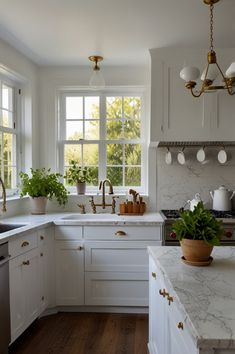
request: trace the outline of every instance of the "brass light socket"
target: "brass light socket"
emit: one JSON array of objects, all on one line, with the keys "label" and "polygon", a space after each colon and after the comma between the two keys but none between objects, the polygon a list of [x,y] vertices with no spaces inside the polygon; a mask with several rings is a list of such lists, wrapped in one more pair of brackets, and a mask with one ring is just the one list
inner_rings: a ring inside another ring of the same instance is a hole
[{"label": "brass light socket", "polygon": [[210,5],[212,5],[220,1],[221,0],[203,0],[205,4]]}]

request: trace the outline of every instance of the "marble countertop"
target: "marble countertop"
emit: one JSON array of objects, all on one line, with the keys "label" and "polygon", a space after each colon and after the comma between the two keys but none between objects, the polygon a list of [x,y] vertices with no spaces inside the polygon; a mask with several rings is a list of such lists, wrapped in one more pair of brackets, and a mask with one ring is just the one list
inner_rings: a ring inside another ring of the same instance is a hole
[{"label": "marble countertop", "polygon": [[212,255],[214,259],[211,265],[207,267],[195,267],[184,264],[181,260],[182,253],[180,247],[149,247],[148,251],[163,274],[166,281],[173,289],[175,298],[181,311],[188,317],[190,330],[198,347],[203,348],[235,348],[235,247],[226,246],[214,247]]},{"label": "marble countertop", "polygon": [[[163,225],[163,219],[159,213],[146,213],[142,216],[120,216],[116,214],[106,214],[110,216],[106,219],[104,214],[97,214],[97,219],[92,213],[90,219],[88,214],[68,213],[70,212],[63,213],[59,213],[48,213],[44,215],[34,215],[30,214],[20,215],[8,218],[1,218],[0,223],[19,224],[25,225],[23,227],[17,228],[0,234],[0,243],[6,242],[15,237],[19,236],[23,233],[27,232],[52,225],[108,225],[112,226],[119,225],[145,226]],[[75,218],[78,216],[78,219]]]}]

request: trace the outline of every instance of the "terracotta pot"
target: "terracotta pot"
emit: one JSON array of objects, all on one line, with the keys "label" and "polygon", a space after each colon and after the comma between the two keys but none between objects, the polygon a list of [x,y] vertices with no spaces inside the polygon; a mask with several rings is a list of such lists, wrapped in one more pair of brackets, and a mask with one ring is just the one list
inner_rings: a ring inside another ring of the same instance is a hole
[{"label": "terracotta pot", "polygon": [[85,194],[86,190],[86,183],[84,182],[82,183],[77,183],[76,186],[77,190],[77,194]]},{"label": "terracotta pot", "polygon": [[45,214],[46,212],[47,197],[36,197],[34,198],[30,197],[31,210],[31,214]]},{"label": "terracotta pot", "polygon": [[188,261],[195,262],[203,262],[208,261],[213,249],[213,246],[208,244],[204,241],[203,240],[199,240],[183,239],[180,243],[182,250],[184,258]]}]

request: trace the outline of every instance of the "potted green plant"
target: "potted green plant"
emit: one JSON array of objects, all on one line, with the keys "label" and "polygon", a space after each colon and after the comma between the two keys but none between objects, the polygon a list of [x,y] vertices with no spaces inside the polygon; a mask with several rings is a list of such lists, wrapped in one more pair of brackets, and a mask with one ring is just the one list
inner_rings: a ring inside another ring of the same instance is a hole
[{"label": "potted green plant", "polygon": [[30,196],[32,212],[32,214],[45,214],[47,200],[54,197],[60,205],[65,205],[68,200],[68,193],[66,189],[59,179],[62,175],[58,173],[51,173],[49,168],[47,171],[45,168],[39,169],[31,169],[31,176],[24,172],[20,172],[21,183],[20,184],[21,194],[20,192],[21,197],[28,195]]},{"label": "potted green plant", "polygon": [[77,190],[77,194],[85,194],[86,188],[86,183],[92,183],[93,179],[92,173],[90,168],[89,167],[85,167],[79,166],[77,162],[74,160],[72,160],[68,163],[70,163],[70,167],[68,168],[66,172],[65,177],[66,180],[69,185],[76,185]]},{"label": "potted green plant", "polygon": [[182,250],[183,256],[183,260],[187,263],[194,265],[207,265],[211,263],[212,259],[210,256],[214,246],[220,244],[220,239],[223,233],[222,222],[217,220],[212,214],[209,210],[205,209],[203,202],[199,202],[195,207],[193,211],[189,210],[185,210],[180,213],[180,218],[172,225],[172,229],[180,243]]}]

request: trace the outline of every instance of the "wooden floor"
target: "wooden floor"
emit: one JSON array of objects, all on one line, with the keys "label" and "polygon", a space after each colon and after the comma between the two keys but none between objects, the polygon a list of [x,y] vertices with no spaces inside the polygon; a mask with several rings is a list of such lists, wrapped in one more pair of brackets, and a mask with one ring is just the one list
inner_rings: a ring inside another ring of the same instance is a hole
[{"label": "wooden floor", "polygon": [[148,316],[144,314],[133,314],[75,313],[57,313],[59,314],[44,317],[36,321],[26,330],[22,336],[10,346],[9,354],[105,354],[147,354],[148,328]]}]

